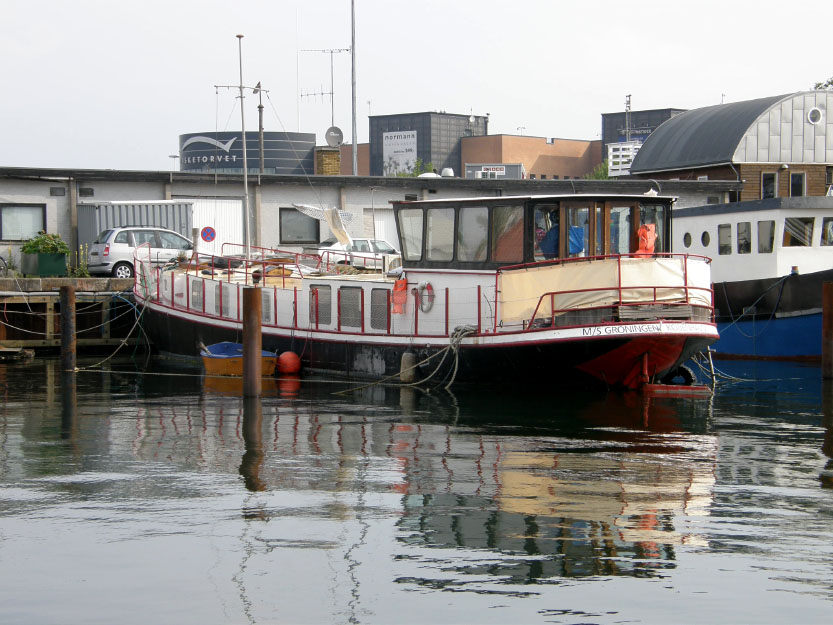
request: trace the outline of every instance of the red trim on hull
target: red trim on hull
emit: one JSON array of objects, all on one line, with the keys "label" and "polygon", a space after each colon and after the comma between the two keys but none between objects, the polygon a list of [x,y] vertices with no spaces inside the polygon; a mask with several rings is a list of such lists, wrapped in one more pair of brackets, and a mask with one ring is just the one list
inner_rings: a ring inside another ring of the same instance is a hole
[{"label": "red trim on hull", "polygon": [[648,354],[648,375],[653,376],[659,371],[664,371],[670,367],[680,358],[687,337],[649,337],[636,337],[620,347],[578,366],[578,369],[604,381],[609,385],[619,385],[632,390],[640,388],[642,384],[643,355]]}]

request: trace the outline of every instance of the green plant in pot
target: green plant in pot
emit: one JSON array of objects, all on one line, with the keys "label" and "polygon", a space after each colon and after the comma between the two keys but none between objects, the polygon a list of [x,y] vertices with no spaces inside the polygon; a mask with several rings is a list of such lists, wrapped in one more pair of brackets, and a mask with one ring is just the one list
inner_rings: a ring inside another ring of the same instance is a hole
[{"label": "green plant in pot", "polygon": [[62,240],[59,234],[51,234],[41,231],[38,235],[25,241],[21,248],[21,270],[24,275],[51,276],[65,276],[67,272],[66,259],[70,251],[69,247],[66,242]]}]

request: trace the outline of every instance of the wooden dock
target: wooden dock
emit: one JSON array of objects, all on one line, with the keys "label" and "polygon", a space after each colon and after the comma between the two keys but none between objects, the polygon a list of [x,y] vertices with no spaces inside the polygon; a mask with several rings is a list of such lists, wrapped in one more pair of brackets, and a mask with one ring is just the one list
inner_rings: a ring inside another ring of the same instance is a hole
[{"label": "wooden dock", "polygon": [[[136,318],[132,292],[133,279],[97,278],[0,278],[0,349],[34,349],[38,350],[57,349],[61,347],[59,290],[63,286],[73,286],[76,294],[76,340],[79,350],[103,348],[120,344],[134,326]],[[127,342],[135,343],[139,333],[134,331]]]}]

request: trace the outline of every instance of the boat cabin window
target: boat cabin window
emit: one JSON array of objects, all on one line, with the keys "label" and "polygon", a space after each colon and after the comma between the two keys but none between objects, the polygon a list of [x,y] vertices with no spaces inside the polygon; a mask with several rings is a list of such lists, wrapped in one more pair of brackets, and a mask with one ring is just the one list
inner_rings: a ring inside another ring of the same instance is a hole
[{"label": "boat cabin window", "polygon": [[[644,233],[643,227],[647,227],[648,233],[647,241],[654,237],[652,253],[667,253],[671,251],[670,244],[666,237],[668,222],[668,206],[661,204],[645,204],[640,206],[639,230]],[[644,236],[638,230],[639,240],[639,245],[638,254],[643,248],[643,240]]]},{"label": "boat cabin window", "polygon": [[454,226],[455,210],[451,208],[432,208],[427,210],[426,247],[426,258],[430,261],[449,261],[453,259],[454,249]]},{"label": "boat cabin window", "polygon": [[568,231],[566,257],[586,257],[589,244],[590,218],[590,207],[568,206],[566,210],[566,215],[568,227]]},{"label": "boat cabin window", "polygon": [[341,287],[339,290],[339,317],[341,328],[360,328],[362,324],[362,297],[363,291],[361,287]]},{"label": "boat cabin window", "polygon": [[459,214],[457,236],[457,259],[461,261],[483,262],[487,260],[488,222],[488,208],[484,206],[465,206],[460,208]]},{"label": "boat cabin window", "polygon": [[310,298],[309,323],[310,327],[317,327],[320,325],[328,325],[332,323],[331,307],[331,287],[328,285],[312,285],[310,288]]},{"label": "boat cabin window", "polygon": [[492,210],[491,235],[491,256],[493,261],[505,263],[523,262],[523,235],[524,223],[523,219],[524,211],[522,204],[515,206],[495,206]]},{"label": "boat cabin window", "polygon": [[822,222],[822,226],[821,243],[822,246],[829,246],[833,245],[833,218],[829,217],[825,217]]},{"label": "boat cabin window", "polygon": [[750,222],[739,222],[737,225],[737,250],[738,254],[749,254],[751,251],[751,226]]},{"label": "boat cabin window", "polygon": [[757,222],[758,234],[758,253],[772,253],[774,245],[774,240],[775,224],[774,220],[766,220]]},{"label": "boat cabin window", "polygon": [[628,254],[631,250],[631,236],[632,228],[631,224],[632,218],[631,219],[632,206],[611,206],[609,214],[609,224],[608,228],[609,236],[609,244],[607,253],[612,254]]},{"label": "boat cabin window", "polygon": [[718,253],[721,255],[728,255],[732,253],[732,243],[731,224],[720,224],[718,227]]},{"label": "boat cabin window", "polygon": [[559,235],[560,209],[557,204],[542,204],[535,207],[534,216],[534,260],[537,261],[553,259],[559,257]]},{"label": "boat cabin window", "polygon": [[423,232],[423,213],[422,209],[404,209],[399,212],[399,230],[402,248],[402,254],[404,259],[410,261],[416,261],[421,260],[422,256]]},{"label": "boat cabin window", "polygon": [[776,198],[777,180],[777,173],[762,173],[761,186],[761,199]]},{"label": "boat cabin window", "polygon": [[782,243],[783,247],[807,247],[812,244],[813,228],[814,218],[785,218],[784,233]]}]

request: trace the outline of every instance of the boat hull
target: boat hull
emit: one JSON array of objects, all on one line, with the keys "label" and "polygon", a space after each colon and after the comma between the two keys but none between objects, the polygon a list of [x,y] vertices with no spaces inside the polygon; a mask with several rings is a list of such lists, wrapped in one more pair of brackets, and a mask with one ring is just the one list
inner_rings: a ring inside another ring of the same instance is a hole
[{"label": "boat hull", "polygon": [[714,284],[716,318],[721,339],[712,347],[717,357],[732,358],[797,360],[817,360],[821,358],[822,344],[822,290],[824,281],[833,281],[833,270],[802,274],[794,274],[778,278],[726,282]]},{"label": "boat hull", "polygon": [[[657,380],[695,354],[704,350],[718,337],[715,325],[708,323],[651,322],[633,324],[539,330],[521,333],[480,335],[461,342],[457,350],[451,350],[449,338],[398,336],[371,337],[355,334],[314,332],[309,330],[266,327],[262,328],[262,348],[277,353],[292,351],[299,355],[304,369],[360,378],[379,379],[400,374],[403,353],[414,352],[418,365],[418,378],[430,377],[437,382],[471,384],[513,383],[524,384],[603,386],[636,389],[644,383],[643,372]],[[143,315],[143,327],[155,344],[168,353],[186,355],[195,353],[196,345],[238,340],[243,330],[239,324],[221,323],[146,303]]]}]

